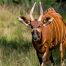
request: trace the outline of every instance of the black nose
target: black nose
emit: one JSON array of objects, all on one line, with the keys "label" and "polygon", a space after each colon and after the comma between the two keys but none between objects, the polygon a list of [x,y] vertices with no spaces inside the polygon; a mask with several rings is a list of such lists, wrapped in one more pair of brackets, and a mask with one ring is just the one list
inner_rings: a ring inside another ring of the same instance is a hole
[{"label": "black nose", "polygon": [[32,38],[33,40],[37,40],[38,38],[38,36],[37,35],[33,35]]},{"label": "black nose", "polygon": [[36,41],[37,39],[38,41],[38,31],[35,29],[37,28],[35,28],[32,33],[32,39]]}]

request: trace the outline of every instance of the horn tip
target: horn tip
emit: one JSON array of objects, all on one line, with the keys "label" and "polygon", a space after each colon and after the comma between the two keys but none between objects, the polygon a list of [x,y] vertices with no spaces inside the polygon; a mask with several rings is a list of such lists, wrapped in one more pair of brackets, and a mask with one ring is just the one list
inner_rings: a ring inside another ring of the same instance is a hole
[{"label": "horn tip", "polygon": [[36,3],[37,2],[33,3],[36,4]]},{"label": "horn tip", "polygon": [[41,4],[41,0],[39,3]]}]

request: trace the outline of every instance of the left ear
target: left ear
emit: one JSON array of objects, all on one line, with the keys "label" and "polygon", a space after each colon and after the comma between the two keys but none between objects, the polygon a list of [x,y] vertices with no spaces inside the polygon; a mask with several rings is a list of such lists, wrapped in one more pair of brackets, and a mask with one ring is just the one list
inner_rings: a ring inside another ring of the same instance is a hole
[{"label": "left ear", "polygon": [[18,19],[19,21],[27,26],[29,26],[31,21],[27,19],[27,18],[23,16],[19,16]]},{"label": "left ear", "polygon": [[54,22],[53,21],[53,19],[55,18],[51,17],[48,21],[48,23]]},{"label": "left ear", "polygon": [[46,24],[46,25],[51,23],[52,21],[53,23],[53,17],[46,17],[45,21],[44,19],[44,24]]}]

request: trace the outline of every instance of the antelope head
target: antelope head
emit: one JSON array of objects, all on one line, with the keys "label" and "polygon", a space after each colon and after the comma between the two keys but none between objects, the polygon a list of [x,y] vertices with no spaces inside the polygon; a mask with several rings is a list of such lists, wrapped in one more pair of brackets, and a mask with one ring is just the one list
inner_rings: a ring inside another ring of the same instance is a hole
[{"label": "antelope head", "polygon": [[32,35],[32,39],[33,41],[37,41],[41,39],[41,28],[43,24],[42,22],[43,10],[41,4],[41,2],[39,2],[40,6],[40,16],[36,19],[34,19],[33,14],[34,9],[36,4],[36,1],[30,11],[29,16],[30,16],[30,20],[29,20],[22,16],[18,17],[19,21],[26,25],[27,26],[31,26],[32,33],[31,31]]}]

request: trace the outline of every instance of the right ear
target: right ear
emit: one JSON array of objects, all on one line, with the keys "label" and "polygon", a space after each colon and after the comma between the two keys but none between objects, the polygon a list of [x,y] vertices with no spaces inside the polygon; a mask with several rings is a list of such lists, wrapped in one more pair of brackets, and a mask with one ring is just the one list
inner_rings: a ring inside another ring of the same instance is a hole
[{"label": "right ear", "polygon": [[27,18],[23,16],[19,16],[18,19],[19,21],[27,26],[29,26],[31,21],[27,19]]}]

